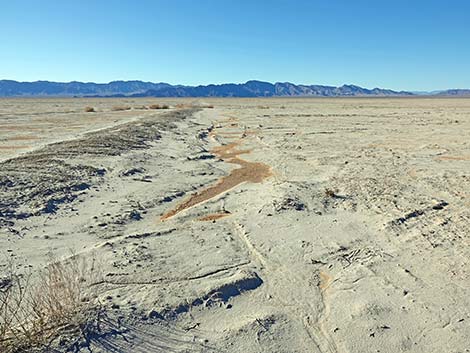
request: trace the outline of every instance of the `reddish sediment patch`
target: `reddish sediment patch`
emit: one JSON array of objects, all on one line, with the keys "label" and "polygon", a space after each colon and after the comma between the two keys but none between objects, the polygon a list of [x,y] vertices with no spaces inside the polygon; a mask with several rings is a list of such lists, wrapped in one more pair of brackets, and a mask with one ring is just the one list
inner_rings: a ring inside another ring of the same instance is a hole
[{"label": "reddish sediment patch", "polygon": [[250,153],[252,150],[240,150],[236,148],[241,144],[241,140],[213,148],[211,152],[216,155],[225,162],[238,165],[240,167],[231,171],[229,175],[223,177],[214,185],[195,193],[191,197],[163,215],[160,219],[164,221],[187,209],[204,202],[224,193],[245,182],[256,183],[260,183],[264,180],[272,175],[271,167],[263,163],[257,162],[252,162],[241,159],[238,155]]},{"label": "reddish sediment patch", "polygon": [[209,214],[205,216],[198,218],[198,221],[215,221],[217,220],[231,215],[231,213],[229,212],[222,212],[224,213],[219,213]]},{"label": "reddish sediment patch", "polygon": [[331,284],[333,280],[333,278],[327,273],[323,271],[320,271],[319,276],[319,281],[320,279],[319,286],[322,291],[325,291]]},{"label": "reddish sediment patch", "polygon": [[23,125],[0,125],[0,131],[19,131],[23,132],[34,131],[40,131],[44,129],[39,125],[31,125],[25,124]]},{"label": "reddish sediment patch", "polygon": [[30,148],[32,147],[27,145],[21,146],[17,146],[7,145],[1,146],[0,144],[0,150],[8,150],[25,149]]},{"label": "reddish sediment patch", "polygon": [[39,137],[31,135],[16,135],[18,136],[14,136],[7,139],[10,141],[21,141],[38,140],[39,138]]}]

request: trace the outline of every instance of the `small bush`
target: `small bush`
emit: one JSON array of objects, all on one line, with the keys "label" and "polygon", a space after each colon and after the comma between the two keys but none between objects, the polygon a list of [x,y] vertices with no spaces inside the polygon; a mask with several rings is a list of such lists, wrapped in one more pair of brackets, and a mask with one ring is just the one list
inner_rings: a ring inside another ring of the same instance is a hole
[{"label": "small bush", "polygon": [[169,105],[163,104],[159,105],[161,104],[153,104],[149,106],[149,109],[169,109]]},{"label": "small bush", "polygon": [[95,112],[95,109],[92,107],[88,106],[85,108],[85,112]]},{"label": "small bush", "polygon": [[325,196],[332,198],[336,198],[337,196],[338,190],[335,190],[327,188],[325,190]]},{"label": "small bush", "polygon": [[131,107],[129,106],[114,106],[112,109],[112,111],[122,111],[131,110]]},{"label": "small bush", "polygon": [[31,275],[21,275],[16,272],[14,266],[10,264],[8,273],[0,282],[0,353],[10,353],[30,351],[36,348],[44,348],[56,337],[65,330],[73,335],[84,335],[86,329],[88,333],[93,321],[99,327],[99,313],[96,309],[96,295],[93,291],[91,285],[100,281],[100,277],[94,260],[87,264],[86,260],[73,255],[66,261],[58,261],[51,257],[51,263],[41,270],[36,278]]},{"label": "small bush", "polygon": [[114,106],[113,108],[112,106],[112,111],[124,111],[131,110],[131,107],[129,106]]}]

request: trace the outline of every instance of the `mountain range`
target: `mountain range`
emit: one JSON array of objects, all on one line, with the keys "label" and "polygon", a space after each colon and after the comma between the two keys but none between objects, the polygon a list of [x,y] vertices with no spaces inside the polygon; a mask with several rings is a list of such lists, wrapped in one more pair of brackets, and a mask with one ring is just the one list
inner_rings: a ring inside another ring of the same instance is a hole
[{"label": "mountain range", "polygon": [[[344,85],[339,87],[320,85],[300,85],[287,82],[272,83],[252,80],[241,84],[230,83],[217,85],[213,84],[195,86],[173,85],[166,83],[157,83],[138,81],[115,81],[108,83],[79,82],[75,81],[66,83],[45,81],[21,82],[10,80],[0,80],[0,97],[31,97],[38,96],[73,97],[284,97],[288,96],[325,97],[358,96],[412,96],[416,93],[404,91],[397,91],[378,88],[368,89],[353,85]],[[470,90],[449,90],[436,93],[424,93],[430,95],[438,95],[453,96],[470,95]]]}]

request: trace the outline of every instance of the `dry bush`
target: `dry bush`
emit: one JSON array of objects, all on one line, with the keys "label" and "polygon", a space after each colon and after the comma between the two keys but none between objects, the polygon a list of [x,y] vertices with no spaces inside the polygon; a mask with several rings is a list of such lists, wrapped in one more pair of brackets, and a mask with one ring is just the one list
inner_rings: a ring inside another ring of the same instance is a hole
[{"label": "dry bush", "polygon": [[205,108],[212,109],[214,108],[214,105],[208,104],[200,104],[196,102],[194,103],[180,103],[175,106],[176,108],[181,109],[201,108]]},{"label": "dry bush", "polygon": [[325,190],[325,196],[332,198],[336,198],[337,196],[338,191],[337,189],[335,190],[327,188]]},{"label": "dry bush", "polygon": [[129,106],[114,106],[113,108],[112,106],[112,111],[122,111],[131,110],[131,107]]},{"label": "dry bush", "polygon": [[169,105],[163,104],[159,105],[161,104],[153,104],[149,106],[149,109],[169,109]]},{"label": "dry bush", "polygon": [[194,108],[194,105],[190,104],[180,103],[176,105],[176,108],[181,109],[182,109]]},{"label": "dry bush", "polygon": [[92,107],[89,106],[85,107],[85,112],[95,112],[95,109]]},{"label": "dry bush", "polygon": [[51,257],[51,262],[35,276],[31,274],[21,275],[16,272],[14,266],[10,264],[6,276],[0,280],[0,353],[14,353],[46,348],[51,342],[61,334],[65,332],[71,336],[84,336],[93,327],[99,327],[100,311],[97,299],[97,293],[94,293],[92,284],[98,283],[101,278],[95,259],[87,263],[83,258],[73,255],[68,259],[60,262]]}]

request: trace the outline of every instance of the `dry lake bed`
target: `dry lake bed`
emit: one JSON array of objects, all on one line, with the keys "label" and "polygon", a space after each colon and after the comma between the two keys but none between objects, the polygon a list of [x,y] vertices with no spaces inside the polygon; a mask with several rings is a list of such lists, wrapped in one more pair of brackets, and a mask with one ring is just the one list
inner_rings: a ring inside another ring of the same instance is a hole
[{"label": "dry lake bed", "polygon": [[[461,353],[470,351],[470,99],[426,98],[258,99],[4,99],[0,100],[0,278],[13,259],[18,271],[35,271],[44,266],[50,253],[63,260],[72,252],[88,262],[99,261],[102,277],[93,285],[109,320],[110,331],[89,338],[78,350],[97,352],[268,352],[354,353],[383,352]],[[147,109],[152,104],[168,104],[170,109]]]}]

